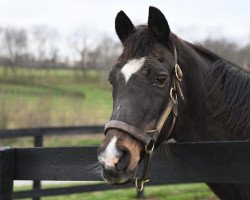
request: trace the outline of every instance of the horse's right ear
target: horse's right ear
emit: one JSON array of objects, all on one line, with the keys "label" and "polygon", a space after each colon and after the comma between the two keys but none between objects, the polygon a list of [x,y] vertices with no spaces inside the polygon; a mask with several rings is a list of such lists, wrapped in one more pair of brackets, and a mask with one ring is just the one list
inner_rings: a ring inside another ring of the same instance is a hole
[{"label": "horse's right ear", "polygon": [[135,29],[133,24],[126,14],[122,11],[120,11],[117,15],[115,21],[115,26],[116,32],[118,36],[123,44],[126,39],[134,30]]},{"label": "horse's right ear", "polygon": [[170,35],[170,31],[171,32],[167,21],[163,13],[158,9],[154,7],[150,6],[149,8],[149,12],[148,25],[150,31],[159,42],[166,44],[168,44]]}]

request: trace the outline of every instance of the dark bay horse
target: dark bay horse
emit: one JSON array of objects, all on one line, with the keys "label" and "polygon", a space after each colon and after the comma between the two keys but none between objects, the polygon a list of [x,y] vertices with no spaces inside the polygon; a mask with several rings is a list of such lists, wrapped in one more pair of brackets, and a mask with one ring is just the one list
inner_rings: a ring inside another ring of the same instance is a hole
[{"label": "dark bay horse", "polygon": [[[135,177],[139,161],[145,158],[150,160],[150,155],[154,147],[172,138],[178,142],[188,142],[230,140],[243,140],[250,139],[250,76],[249,72],[234,64],[220,57],[199,45],[191,44],[179,38],[171,32],[167,21],[161,11],[151,6],[149,12],[148,25],[135,26],[123,11],[118,12],[115,22],[116,32],[124,47],[123,51],[109,75],[109,80],[113,87],[113,110],[111,118],[106,127],[105,132],[106,136],[98,151],[98,159],[102,167],[102,177],[111,184],[123,184],[129,182]],[[207,184],[214,191],[219,198],[227,200],[250,200],[250,185],[236,184]],[[148,168],[147,165],[143,176],[147,177]]]}]

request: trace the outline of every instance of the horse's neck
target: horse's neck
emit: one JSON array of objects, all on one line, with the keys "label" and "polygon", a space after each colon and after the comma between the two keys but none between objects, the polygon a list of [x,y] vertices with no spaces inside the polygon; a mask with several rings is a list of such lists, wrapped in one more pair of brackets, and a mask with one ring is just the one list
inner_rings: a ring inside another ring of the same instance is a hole
[{"label": "horse's neck", "polygon": [[[217,120],[212,117],[211,110],[207,107],[209,99],[207,98],[207,94],[204,89],[204,81],[209,71],[209,68],[212,62],[198,54],[197,52],[186,44],[182,42],[180,42],[177,47],[178,51],[178,62],[182,69],[184,76],[182,86],[184,89],[184,93],[186,100],[186,105],[180,101],[179,110],[179,114],[175,130],[175,139],[181,141],[194,141],[225,140],[236,139],[230,134],[229,134],[224,125]],[[219,91],[217,89],[217,94],[213,95],[219,95]]]}]

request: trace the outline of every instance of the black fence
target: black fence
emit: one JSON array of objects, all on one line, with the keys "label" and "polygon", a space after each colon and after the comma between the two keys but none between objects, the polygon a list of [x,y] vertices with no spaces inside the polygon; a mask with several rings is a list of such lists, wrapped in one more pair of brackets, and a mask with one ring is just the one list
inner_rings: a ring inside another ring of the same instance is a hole
[{"label": "black fence", "polygon": [[[85,181],[100,181],[101,177],[97,174],[91,172],[89,166],[97,162],[96,153],[96,147],[61,147],[57,148],[0,148],[0,200],[4,200],[17,199],[31,197],[35,198],[61,194],[69,194],[86,191],[91,191],[113,189],[118,187],[104,184],[68,187],[58,189],[38,189],[31,191],[18,192],[13,194],[13,180],[31,180],[38,181],[42,180]],[[152,163],[151,178],[149,185],[155,185],[173,183],[195,183],[199,182],[222,183],[250,183],[250,141],[233,141],[229,142],[188,143],[179,143],[162,145],[161,148],[167,148],[169,152],[168,155],[161,153],[164,150],[160,149],[155,153]],[[118,188],[129,187],[133,185],[119,186]]]},{"label": "black fence", "polygon": [[[33,128],[24,129],[4,130],[0,130],[0,139],[13,138],[29,137],[33,137],[34,139],[34,147],[43,147],[44,136],[54,136],[58,135],[58,136],[78,134],[78,135],[95,134],[102,133],[104,129],[103,125],[98,126],[94,125],[96,126],[81,126],[59,127],[55,127]],[[14,193],[13,197],[16,199],[27,198],[31,198],[34,200],[39,200],[41,199],[39,195],[37,196],[31,195],[36,191],[40,191],[41,193],[41,181],[39,180],[37,181],[33,181],[33,191],[27,191]],[[78,193],[82,191],[85,191],[86,186],[83,188],[80,186],[76,187],[69,187],[68,186],[67,191],[73,193]],[[60,188],[54,188],[49,190],[49,191],[53,191],[52,193],[57,195],[64,194],[69,194],[65,191],[67,190],[63,190]]]}]

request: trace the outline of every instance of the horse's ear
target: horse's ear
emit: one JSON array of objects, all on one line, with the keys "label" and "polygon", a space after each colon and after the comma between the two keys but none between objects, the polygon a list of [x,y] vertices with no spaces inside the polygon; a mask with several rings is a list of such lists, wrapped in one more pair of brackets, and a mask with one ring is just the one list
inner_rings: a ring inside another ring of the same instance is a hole
[{"label": "horse's ear", "polygon": [[122,11],[120,11],[117,15],[115,21],[115,26],[116,32],[118,36],[122,43],[124,43],[124,42],[129,35],[130,34],[135,30],[133,29],[135,29],[133,24],[126,14]]},{"label": "horse's ear", "polygon": [[162,43],[167,44],[168,44],[170,35],[170,31],[171,32],[167,21],[165,17],[162,12],[158,9],[154,7],[150,6],[149,8],[149,12],[148,25],[150,32],[154,35],[155,39]]}]

